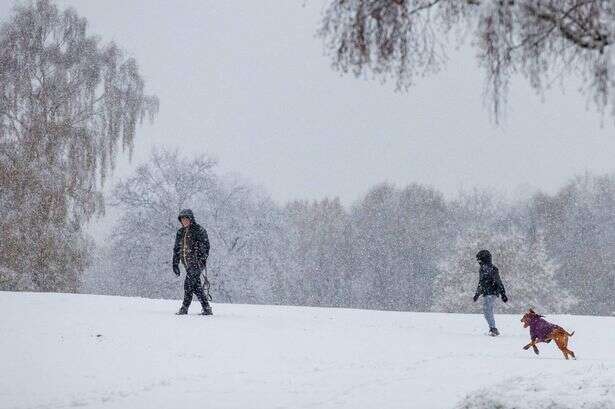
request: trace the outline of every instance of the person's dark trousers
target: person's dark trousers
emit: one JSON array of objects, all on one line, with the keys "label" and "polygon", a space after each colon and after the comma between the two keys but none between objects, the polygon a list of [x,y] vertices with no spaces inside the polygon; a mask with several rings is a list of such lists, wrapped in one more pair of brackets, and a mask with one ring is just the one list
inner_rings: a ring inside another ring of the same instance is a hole
[{"label": "person's dark trousers", "polygon": [[195,269],[191,269],[187,271],[187,272],[184,284],[184,298],[182,306],[180,311],[187,312],[192,300],[194,293],[197,297],[197,298],[201,304],[204,312],[210,308],[207,298],[204,293],[200,278],[201,272]]}]

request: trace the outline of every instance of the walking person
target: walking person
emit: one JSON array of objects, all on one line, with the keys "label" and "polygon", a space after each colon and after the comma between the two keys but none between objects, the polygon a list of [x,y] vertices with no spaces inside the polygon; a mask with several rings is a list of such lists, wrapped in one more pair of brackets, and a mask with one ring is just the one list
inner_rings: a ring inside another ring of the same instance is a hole
[{"label": "walking person", "polygon": [[[192,210],[188,209],[184,209],[178,214],[178,219],[182,226],[177,232],[175,242],[173,254],[173,271],[179,278],[180,274],[179,264],[180,260],[184,266],[186,271],[186,275],[184,283],[184,297],[182,305],[180,309],[176,314],[181,316],[187,314],[194,294],[202,305],[202,315],[213,315],[212,309],[204,292],[200,278],[201,274],[205,268],[210,248],[210,244],[206,230],[196,222]],[[208,278],[204,277],[205,282]]]},{"label": "walking person", "polygon": [[495,301],[499,295],[505,304],[508,300],[503,284],[500,277],[498,268],[492,262],[492,258],[491,253],[487,250],[482,250],[477,253],[476,258],[480,266],[479,273],[479,281],[476,292],[473,298],[475,303],[482,294],[483,298],[483,314],[489,326],[489,336],[498,336],[500,334],[496,326],[494,315],[494,307]]}]

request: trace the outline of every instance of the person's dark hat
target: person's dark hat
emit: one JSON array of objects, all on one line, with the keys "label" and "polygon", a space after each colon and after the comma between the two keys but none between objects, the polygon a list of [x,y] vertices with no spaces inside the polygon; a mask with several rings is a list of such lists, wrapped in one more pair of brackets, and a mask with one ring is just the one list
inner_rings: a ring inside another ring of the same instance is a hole
[{"label": "person's dark hat", "polygon": [[488,264],[492,262],[492,257],[491,253],[487,250],[481,250],[476,254],[476,258],[480,263],[487,264]]},{"label": "person's dark hat", "polygon": [[191,209],[184,209],[179,212],[178,219],[181,223],[181,219],[185,217],[186,218],[187,218],[192,222],[190,223],[195,223],[194,215]]}]

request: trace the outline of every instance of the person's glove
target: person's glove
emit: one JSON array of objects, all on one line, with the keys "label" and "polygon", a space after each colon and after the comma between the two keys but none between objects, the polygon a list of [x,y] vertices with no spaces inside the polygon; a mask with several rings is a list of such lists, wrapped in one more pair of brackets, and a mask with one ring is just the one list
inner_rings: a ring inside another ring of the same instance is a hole
[{"label": "person's glove", "polygon": [[476,302],[478,300],[479,296],[479,295],[480,294],[476,293],[473,298],[473,302]]},{"label": "person's glove", "polygon": [[507,303],[508,302],[508,298],[505,293],[502,293],[501,296],[502,301],[505,303]]},{"label": "person's glove", "polygon": [[175,275],[179,277],[180,275],[180,270],[178,265],[173,265],[173,271],[175,274]]}]

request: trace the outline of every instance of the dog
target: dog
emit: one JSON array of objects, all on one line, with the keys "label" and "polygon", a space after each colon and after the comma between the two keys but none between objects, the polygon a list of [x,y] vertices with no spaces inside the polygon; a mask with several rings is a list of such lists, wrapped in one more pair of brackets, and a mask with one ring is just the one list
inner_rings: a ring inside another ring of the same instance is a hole
[{"label": "dog", "polygon": [[539,342],[549,343],[553,339],[557,346],[562,352],[566,360],[568,360],[570,355],[574,359],[576,359],[574,352],[568,349],[568,340],[575,332],[569,333],[561,327],[545,320],[543,316],[536,313],[533,309],[529,309],[529,311],[523,315],[521,320],[524,328],[530,327],[530,332],[531,342],[522,348],[527,351],[531,346],[536,354],[540,354],[536,344]]}]

